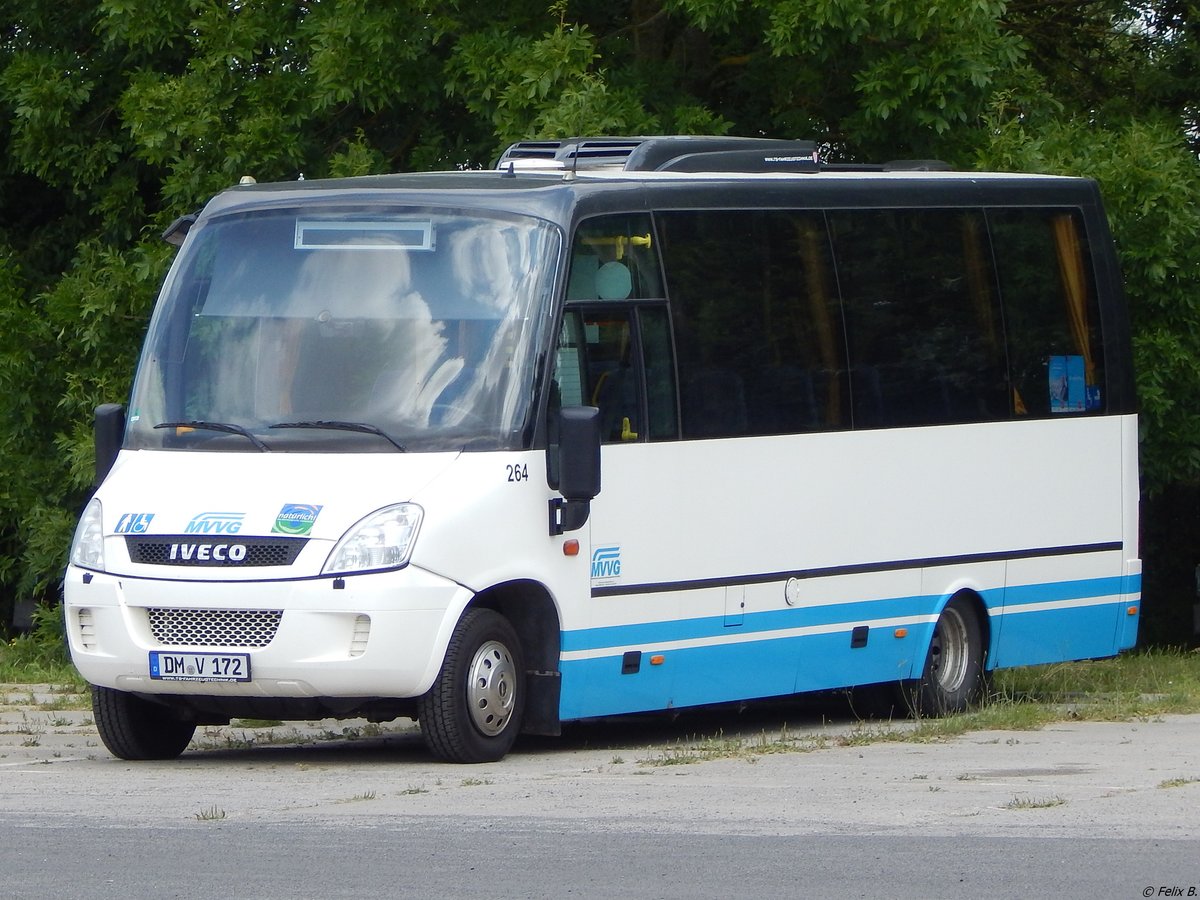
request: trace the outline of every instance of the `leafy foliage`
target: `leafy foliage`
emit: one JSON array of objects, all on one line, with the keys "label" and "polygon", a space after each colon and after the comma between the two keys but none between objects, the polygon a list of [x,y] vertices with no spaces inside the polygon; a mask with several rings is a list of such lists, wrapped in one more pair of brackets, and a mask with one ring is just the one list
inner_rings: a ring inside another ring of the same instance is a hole
[{"label": "leafy foliage", "polygon": [[72,665],[67,654],[62,608],[58,606],[41,605],[33,612],[33,626],[30,631],[6,642],[0,640],[0,683],[47,683],[66,686],[82,686],[84,682]]}]

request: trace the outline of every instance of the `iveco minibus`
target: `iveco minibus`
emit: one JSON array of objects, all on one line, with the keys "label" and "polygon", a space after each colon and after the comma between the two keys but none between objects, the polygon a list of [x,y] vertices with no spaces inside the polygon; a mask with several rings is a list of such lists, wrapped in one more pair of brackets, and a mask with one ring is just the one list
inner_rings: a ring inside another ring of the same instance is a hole
[{"label": "iveco minibus", "polygon": [[96,410],[98,487],[79,524],[66,577],[66,614],[72,659],[93,688],[96,723],[106,747],[123,759],[176,757],[200,726],[233,718],[414,717],[436,755],[465,763],[502,758],[520,732],[556,734],[564,721],[866,685],[895,684],[920,711],[962,709],[995,668],[1113,655],[1134,644],[1140,604],[1135,400],[1120,277],[1096,184],[1080,178],[956,172],[932,164],[826,166],[811,143],[730,138],[664,137],[525,142],[508,149],[495,170],[237,185],[168,232],[181,246],[152,317],[129,402]]}]

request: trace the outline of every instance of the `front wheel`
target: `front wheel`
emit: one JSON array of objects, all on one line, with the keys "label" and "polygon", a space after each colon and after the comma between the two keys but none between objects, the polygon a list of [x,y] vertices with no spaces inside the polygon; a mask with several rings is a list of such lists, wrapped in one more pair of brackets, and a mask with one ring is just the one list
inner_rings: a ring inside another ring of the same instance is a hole
[{"label": "front wheel", "polygon": [[980,699],[985,679],[982,629],[976,605],[963,598],[954,598],[945,608],[936,623],[921,678],[911,689],[912,706],[918,714],[937,716],[964,711]]},{"label": "front wheel", "polygon": [[430,690],[418,700],[418,714],[423,736],[431,752],[447,761],[463,763],[498,761],[510,750],[520,730],[525,700],[524,666],[518,638],[510,623],[500,613],[487,609],[470,609],[463,615],[450,639],[442,669]]},{"label": "front wheel", "polygon": [[174,716],[168,707],[145,700],[132,694],[103,687],[92,686],[92,699],[94,720],[102,742],[114,756],[127,760],[171,759],[180,755],[194,736],[196,724]]}]

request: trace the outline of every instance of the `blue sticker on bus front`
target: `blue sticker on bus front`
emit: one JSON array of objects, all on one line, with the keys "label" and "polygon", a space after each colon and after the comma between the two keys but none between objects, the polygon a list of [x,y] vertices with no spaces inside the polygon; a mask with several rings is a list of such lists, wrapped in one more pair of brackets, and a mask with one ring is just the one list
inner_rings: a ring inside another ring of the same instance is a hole
[{"label": "blue sticker on bus front", "polygon": [[113,532],[119,534],[141,534],[146,533],[151,522],[154,517],[153,513],[125,513],[120,517]]},{"label": "blue sticker on bus front", "polygon": [[205,512],[194,516],[185,527],[185,533],[201,533],[234,534],[240,532],[245,514],[228,512]]}]

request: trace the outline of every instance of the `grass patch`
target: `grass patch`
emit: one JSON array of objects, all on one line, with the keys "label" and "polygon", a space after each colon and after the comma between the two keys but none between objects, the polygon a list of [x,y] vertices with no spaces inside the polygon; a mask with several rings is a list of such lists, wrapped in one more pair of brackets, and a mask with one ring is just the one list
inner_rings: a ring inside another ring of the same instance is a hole
[{"label": "grass patch", "polygon": [[193,815],[199,821],[216,821],[226,819],[226,810],[214,806],[201,810]]},{"label": "grass patch", "polygon": [[[778,735],[771,735],[764,731],[751,738],[726,738],[722,731],[713,736],[695,736],[678,740],[672,745],[651,751],[649,755],[635,761],[642,767],[665,767],[686,765],[720,759],[740,759],[753,763],[759,756],[782,753],[807,752],[829,746],[830,738],[818,735],[792,735],[785,724]],[[847,736],[848,741],[855,738]]]},{"label": "grass patch", "polygon": [[1003,806],[1004,809],[1015,810],[1045,809],[1065,805],[1067,801],[1059,795],[1041,798],[1021,797],[1015,797]]},{"label": "grass patch", "polygon": [[86,683],[71,664],[66,647],[62,607],[39,606],[33,614],[34,627],[27,633],[0,643],[0,683],[38,684],[49,683],[67,686],[75,692],[86,689]]},{"label": "grass patch", "polygon": [[1041,715],[1049,720],[1078,719],[1093,721],[1123,721],[1167,714],[1200,712],[1200,652],[1175,649],[1155,649],[1126,654],[1110,660],[1074,662],[1001,671],[995,674],[995,698],[1013,707],[1042,709]]},{"label": "grass patch", "polygon": [[1162,715],[1200,712],[1200,652],[1177,650],[1147,650],[1107,660],[1079,662],[997,671],[989,697],[975,710],[943,717],[860,722],[847,732],[831,735],[791,735],[786,725],[777,737],[764,733],[752,738],[726,738],[722,732],[711,736],[694,736],[655,750],[636,761],[644,768],[685,765],[719,759],[743,759],[750,762],[767,753],[808,752],[833,746],[854,747],[887,742],[930,743],[943,741],[980,731],[1031,731],[1059,721],[1120,721],[1149,720]]},{"label": "grass patch", "polygon": [[1181,787],[1192,784],[1200,783],[1200,778],[1194,777],[1179,777],[1162,781],[1158,785],[1159,788],[1167,789]]}]

